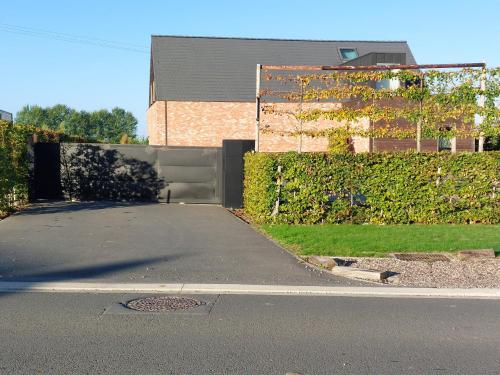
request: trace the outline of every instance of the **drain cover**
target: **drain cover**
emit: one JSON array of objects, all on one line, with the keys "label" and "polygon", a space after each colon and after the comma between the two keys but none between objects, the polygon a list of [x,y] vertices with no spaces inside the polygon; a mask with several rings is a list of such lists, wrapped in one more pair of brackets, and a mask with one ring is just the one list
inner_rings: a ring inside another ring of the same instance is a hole
[{"label": "drain cover", "polygon": [[129,308],[137,311],[154,312],[184,310],[200,306],[204,304],[204,302],[190,298],[178,297],[173,297],[164,296],[160,297],[149,297],[137,299],[129,301],[126,305]]},{"label": "drain cover", "polygon": [[416,261],[431,262],[442,261],[449,262],[450,260],[446,255],[442,254],[438,254],[416,253],[396,253],[392,255],[396,258],[396,259],[406,261]]}]

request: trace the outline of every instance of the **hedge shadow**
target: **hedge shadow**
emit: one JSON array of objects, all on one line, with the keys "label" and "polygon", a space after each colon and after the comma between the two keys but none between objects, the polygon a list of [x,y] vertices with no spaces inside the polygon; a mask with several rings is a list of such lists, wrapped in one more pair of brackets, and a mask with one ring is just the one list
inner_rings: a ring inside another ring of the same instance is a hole
[{"label": "hedge shadow", "polygon": [[66,199],[89,200],[134,201],[157,201],[161,190],[166,186],[164,179],[158,177],[158,174],[153,165],[146,161],[127,157],[118,151],[111,149],[104,149],[98,145],[84,144],[67,145],[61,144],[61,181],[62,191]]}]

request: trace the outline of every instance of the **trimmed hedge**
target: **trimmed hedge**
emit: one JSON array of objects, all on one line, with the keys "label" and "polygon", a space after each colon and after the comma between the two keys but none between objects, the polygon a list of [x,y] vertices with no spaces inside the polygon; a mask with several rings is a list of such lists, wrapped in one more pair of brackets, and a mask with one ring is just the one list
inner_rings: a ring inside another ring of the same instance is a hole
[{"label": "trimmed hedge", "polygon": [[28,149],[28,141],[31,136],[40,142],[80,142],[85,141],[79,137],[68,136],[63,133],[39,129],[31,126],[17,125],[4,121],[0,121],[0,216],[7,214],[15,209],[16,205],[26,203],[28,196],[28,186],[30,157]]},{"label": "trimmed hedge", "polygon": [[[500,151],[479,153],[386,153],[368,154],[272,153],[248,153],[245,157],[244,204],[246,213],[259,223],[277,222],[299,224],[332,223],[373,223],[377,224],[444,223],[500,223],[500,202],[497,189],[500,185]],[[280,201],[279,210],[274,209],[279,194]],[[281,179],[278,172],[278,166],[282,166]],[[283,180],[279,192],[278,183]]]}]

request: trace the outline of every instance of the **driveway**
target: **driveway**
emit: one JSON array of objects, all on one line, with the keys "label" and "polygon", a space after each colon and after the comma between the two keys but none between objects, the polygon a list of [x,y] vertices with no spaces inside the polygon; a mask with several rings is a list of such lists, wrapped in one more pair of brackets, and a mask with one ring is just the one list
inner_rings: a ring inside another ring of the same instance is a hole
[{"label": "driveway", "polygon": [[0,222],[0,281],[21,281],[70,281],[83,280],[90,281],[135,282],[223,283],[302,285],[363,285],[356,282],[311,270],[298,262],[295,258],[221,207],[205,205],[127,204],[100,202],[73,203],[57,202],[35,205]]}]

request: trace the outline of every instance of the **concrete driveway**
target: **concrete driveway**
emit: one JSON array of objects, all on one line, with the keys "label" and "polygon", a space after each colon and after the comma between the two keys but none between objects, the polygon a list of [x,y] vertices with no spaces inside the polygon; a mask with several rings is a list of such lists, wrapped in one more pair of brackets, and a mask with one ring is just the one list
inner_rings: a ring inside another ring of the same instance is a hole
[{"label": "concrete driveway", "polygon": [[128,204],[101,202],[74,203],[56,202],[35,205],[0,222],[0,281],[71,281],[82,280],[124,282],[238,283],[253,284],[309,285],[363,285],[359,283],[308,269],[293,257],[221,207],[204,205]]}]

